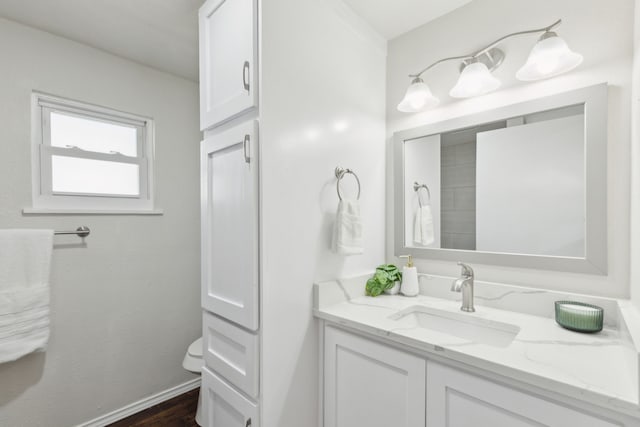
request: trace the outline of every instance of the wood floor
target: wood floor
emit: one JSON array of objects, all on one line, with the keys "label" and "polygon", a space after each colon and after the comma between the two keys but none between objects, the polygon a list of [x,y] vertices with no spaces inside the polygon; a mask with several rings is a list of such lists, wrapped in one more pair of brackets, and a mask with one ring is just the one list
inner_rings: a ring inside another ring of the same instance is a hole
[{"label": "wood floor", "polygon": [[167,401],[154,406],[146,410],[107,426],[110,427],[197,427],[195,420],[199,389],[191,391]]}]

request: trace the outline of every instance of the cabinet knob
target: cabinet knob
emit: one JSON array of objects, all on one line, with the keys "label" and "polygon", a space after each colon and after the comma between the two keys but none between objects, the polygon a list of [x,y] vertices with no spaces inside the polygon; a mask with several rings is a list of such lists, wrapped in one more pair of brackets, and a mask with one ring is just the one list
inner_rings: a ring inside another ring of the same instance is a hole
[{"label": "cabinet knob", "polygon": [[250,65],[249,61],[245,61],[243,67],[243,84],[244,88],[248,93],[250,90],[249,75],[249,71]]}]

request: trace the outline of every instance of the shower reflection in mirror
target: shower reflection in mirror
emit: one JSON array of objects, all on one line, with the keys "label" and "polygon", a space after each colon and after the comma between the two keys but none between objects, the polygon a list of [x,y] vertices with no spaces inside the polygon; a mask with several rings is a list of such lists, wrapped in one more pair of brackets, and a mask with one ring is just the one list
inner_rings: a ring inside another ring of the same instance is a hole
[{"label": "shower reflection in mirror", "polygon": [[405,238],[406,246],[568,257],[585,257],[585,182],[584,105],[573,105],[422,137],[405,142],[405,186],[406,190],[405,223]]}]

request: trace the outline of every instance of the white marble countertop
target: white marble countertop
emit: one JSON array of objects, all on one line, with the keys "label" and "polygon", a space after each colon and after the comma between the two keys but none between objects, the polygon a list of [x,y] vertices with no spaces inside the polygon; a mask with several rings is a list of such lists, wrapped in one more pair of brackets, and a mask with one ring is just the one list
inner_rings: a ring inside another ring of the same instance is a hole
[{"label": "white marble countertop", "polygon": [[363,295],[364,280],[356,278],[350,280],[325,282],[315,285],[315,306],[314,313],[316,317],[399,343],[424,352],[467,364],[551,391],[640,417],[638,374],[638,352],[633,340],[634,332],[626,327],[624,315],[637,316],[637,311],[624,301],[606,300],[605,310],[615,311],[612,322],[602,332],[595,334],[582,334],[563,329],[551,318],[479,305],[480,301],[476,300],[476,312],[465,314],[473,317],[516,325],[520,330],[510,344],[500,347],[483,344],[418,326],[415,317],[408,316],[394,321],[393,315],[412,306],[419,306],[460,314],[460,302],[424,295],[410,298],[399,295],[383,295],[374,298]]}]

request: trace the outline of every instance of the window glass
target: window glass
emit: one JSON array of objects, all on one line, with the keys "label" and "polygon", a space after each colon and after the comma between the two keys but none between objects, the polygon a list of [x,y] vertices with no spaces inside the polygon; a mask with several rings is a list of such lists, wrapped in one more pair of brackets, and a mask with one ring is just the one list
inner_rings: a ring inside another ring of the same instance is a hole
[{"label": "window glass", "polygon": [[133,164],[53,155],[52,160],[52,192],[57,193],[71,193],[104,194],[131,196],[140,196],[139,165]]},{"label": "window glass", "polygon": [[89,118],[83,118],[58,112],[50,112],[50,129],[51,135],[50,142],[52,146],[69,148],[74,147],[87,151],[103,153],[120,153],[124,155],[134,157],[138,156],[137,138],[138,128],[124,124],[116,124]]}]

